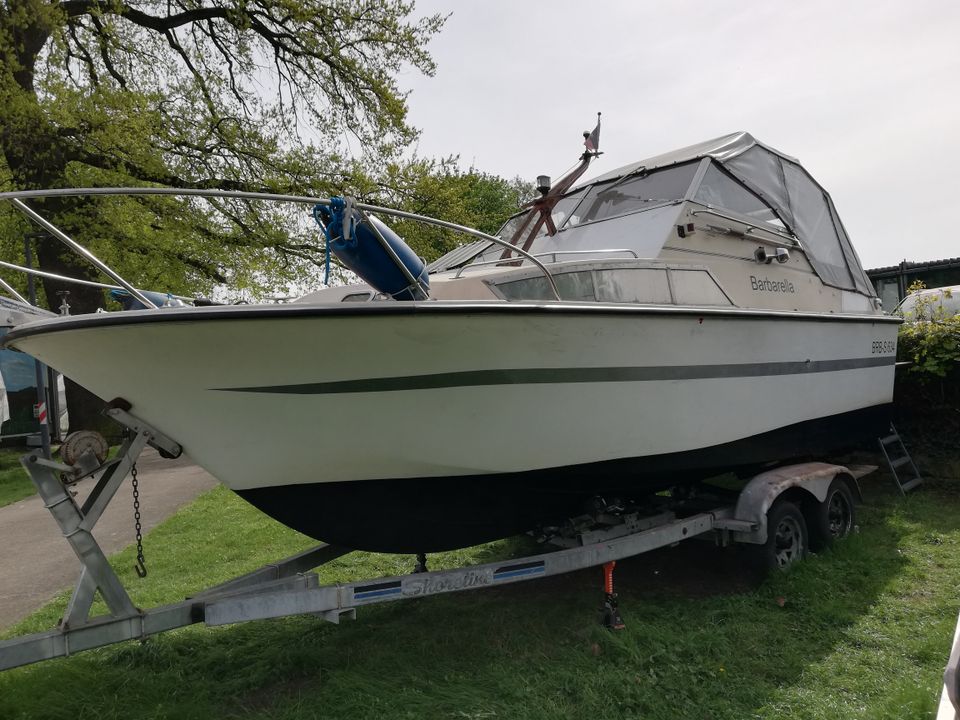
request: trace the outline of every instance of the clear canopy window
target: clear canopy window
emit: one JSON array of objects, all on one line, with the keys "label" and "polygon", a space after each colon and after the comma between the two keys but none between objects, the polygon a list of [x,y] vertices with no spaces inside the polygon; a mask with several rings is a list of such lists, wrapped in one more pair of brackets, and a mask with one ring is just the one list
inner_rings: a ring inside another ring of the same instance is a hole
[{"label": "clear canopy window", "polygon": [[715,164],[711,163],[702,179],[694,199],[696,201],[716,208],[723,209],[748,217],[755,222],[771,224],[781,229],[786,227],[770,206],[753,193],[720,169]]},{"label": "clear canopy window", "polygon": [[580,224],[597,221],[630,213],[667,202],[683,199],[692,181],[697,169],[697,163],[689,163],[685,165],[674,166],[654,172],[641,174],[635,177],[602,184],[594,185],[570,216],[565,227],[573,227]]},{"label": "clear canopy window", "polygon": [[840,221],[830,197],[796,161],[759,143],[747,133],[740,133],[719,160],[727,171],[769,204],[800,241],[812,265],[824,283],[838,288],[856,291],[869,296],[875,295],[872,285],[866,275]]}]

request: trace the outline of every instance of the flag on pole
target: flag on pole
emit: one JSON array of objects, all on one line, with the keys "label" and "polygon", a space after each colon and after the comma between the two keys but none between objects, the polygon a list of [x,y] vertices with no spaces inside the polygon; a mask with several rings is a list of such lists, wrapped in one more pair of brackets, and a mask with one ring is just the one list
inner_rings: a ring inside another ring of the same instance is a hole
[{"label": "flag on pole", "polygon": [[600,117],[601,113],[598,112],[598,121],[594,130],[590,133],[585,133],[585,138],[584,145],[589,152],[597,152],[599,147],[600,125]]}]

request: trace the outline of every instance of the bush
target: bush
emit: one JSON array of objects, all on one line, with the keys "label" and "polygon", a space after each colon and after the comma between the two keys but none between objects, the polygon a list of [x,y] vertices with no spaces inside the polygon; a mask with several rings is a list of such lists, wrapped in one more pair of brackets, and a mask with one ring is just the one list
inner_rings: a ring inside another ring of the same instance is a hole
[{"label": "bush", "polygon": [[900,327],[898,347],[898,360],[912,362],[909,372],[923,376],[945,378],[957,369],[960,358],[960,315],[941,320],[906,323]]},{"label": "bush", "polygon": [[[960,435],[960,317],[947,315],[934,305],[936,298],[919,298],[914,309],[900,328],[897,360],[912,363],[908,368],[897,368],[894,401],[894,419],[898,429],[908,437],[912,452],[921,456],[921,472],[956,480],[957,440]],[[917,282],[909,290],[914,291],[924,287]]]},{"label": "bush", "polygon": [[[960,316],[945,314],[942,307],[935,307],[935,299],[931,297],[918,297],[914,309],[899,330],[898,360],[912,362],[909,372],[921,376],[921,379],[935,378],[944,378],[956,372],[960,363]],[[908,289],[912,292],[924,289],[923,283],[917,281]]]}]

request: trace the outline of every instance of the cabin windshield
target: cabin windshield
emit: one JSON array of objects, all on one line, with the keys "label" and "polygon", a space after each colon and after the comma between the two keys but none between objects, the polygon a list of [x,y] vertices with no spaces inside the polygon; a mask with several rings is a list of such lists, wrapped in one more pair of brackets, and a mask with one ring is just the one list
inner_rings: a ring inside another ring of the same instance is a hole
[{"label": "cabin windshield", "polygon": [[[695,176],[698,162],[669,167],[649,173],[641,172],[628,177],[575,190],[561,199],[554,208],[551,217],[558,232],[556,245],[562,245],[561,239],[565,231],[592,223],[611,219],[680,201],[684,198]],[[525,211],[514,216],[505,223],[497,234],[505,240],[510,240],[523,223],[530,211]],[[477,262],[492,262],[500,258],[504,248],[493,245],[477,258]],[[533,253],[555,251],[556,247],[540,247],[543,243],[535,243],[531,249]],[[547,234],[546,227],[542,226],[534,238],[540,239]],[[563,244],[563,249],[575,249],[578,243],[574,242],[567,248]],[[520,245],[527,239],[523,235]]]},{"label": "cabin windshield", "polygon": [[[569,217],[571,212],[580,202],[590,188],[585,188],[569,194],[559,200],[550,214],[556,228],[561,228]],[[505,240],[510,240],[523,223],[531,211],[527,210],[512,217],[498,230],[497,235]],[[546,228],[542,226],[537,235],[546,234]],[[504,249],[493,250],[498,255]],[[531,222],[528,228],[533,227]]]},{"label": "cabin windshield", "polygon": [[698,163],[688,163],[615,181],[592,186],[584,199],[579,204],[572,213],[563,229],[627,214],[684,198],[696,172]]}]

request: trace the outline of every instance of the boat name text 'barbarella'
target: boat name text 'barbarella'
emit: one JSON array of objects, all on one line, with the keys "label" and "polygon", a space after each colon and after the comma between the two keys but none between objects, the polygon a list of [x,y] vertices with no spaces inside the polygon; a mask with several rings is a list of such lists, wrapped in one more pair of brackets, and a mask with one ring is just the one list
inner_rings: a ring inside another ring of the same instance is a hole
[{"label": "boat name text 'barbarella'", "polygon": [[761,278],[751,275],[750,280],[752,290],[757,291],[761,291],[787,293],[794,293],[795,289],[793,284],[786,280],[771,280],[768,278]]}]

